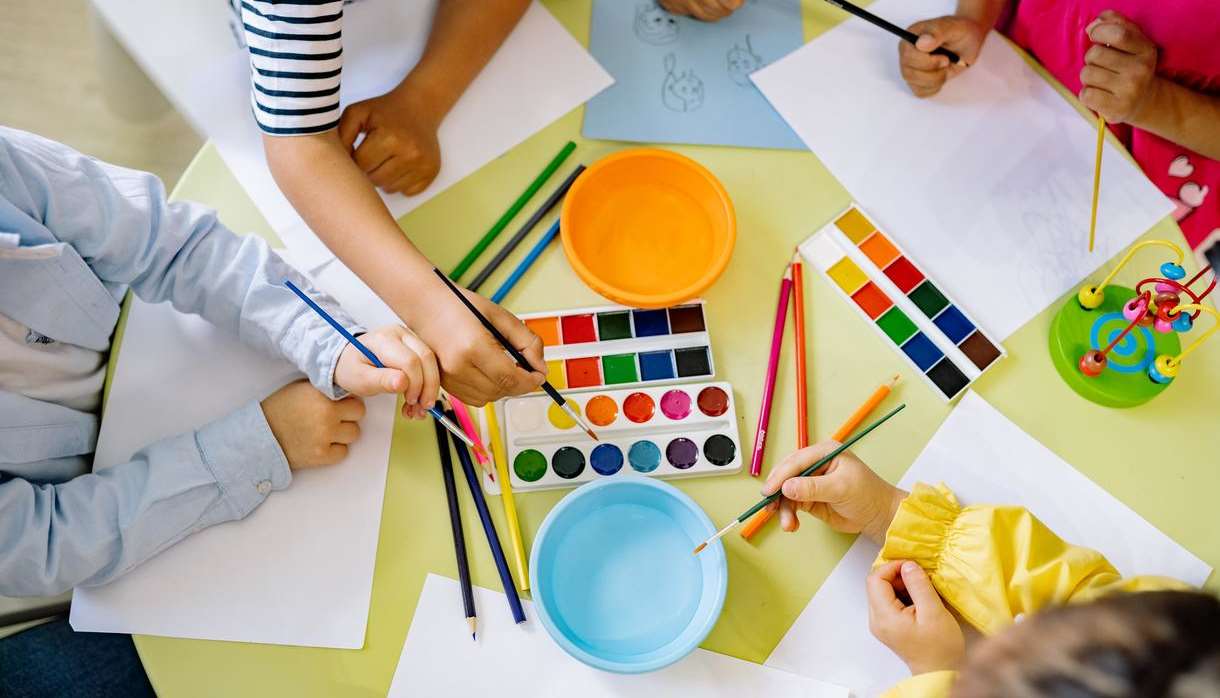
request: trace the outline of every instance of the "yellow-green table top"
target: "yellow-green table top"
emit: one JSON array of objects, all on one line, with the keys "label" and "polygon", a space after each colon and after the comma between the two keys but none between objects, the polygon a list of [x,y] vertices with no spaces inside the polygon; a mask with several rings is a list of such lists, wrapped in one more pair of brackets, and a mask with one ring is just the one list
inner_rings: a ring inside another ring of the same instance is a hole
[{"label": "yellow-green table top", "polygon": [[[1058,301],[1003,343],[1010,355],[975,384],[975,389],[1013,421],[1208,563],[1220,566],[1220,538],[1214,535],[1214,500],[1220,489],[1220,338],[1185,361],[1179,380],[1152,403],[1128,411],[1107,409],[1082,400],[1059,379],[1047,353],[1047,332]],[[451,542],[442,525],[447,515],[431,423],[398,421],[395,427],[365,647],[357,652],[137,636],[137,646],[158,693],[167,696],[291,695],[296,696],[385,695],[427,573],[457,577]],[[849,194],[811,153],[704,147],[674,147],[710,168],[724,183],[736,206],[739,231],[736,251],[722,279],[705,294],[718,374],[735,385],[741,441],[748,449],[756,422],[780,270],[795,246],[849,203]],[[905,378],[893,398],[909,404],[903,415],[855,450],[889,481],[898,481],[950,410],[816,273],[808,273],[806,287],[811,434],[824,437],[886,377],[898,372]],[[758,662],[764,660],[853,541],[809,519],[798,534],[783,534],[774,524],[748,544],[735,534],[725,538],[731,581],[723,614],[703,647]],[[442,268],[451,267],[566,140],[579,143],[571,162],[589,163],[626,145],[580,139],[581,109],[577,109],[401,220],[409,237]],[[275,236],[210,144],[201,151],[174,193],[212,206],[230,228]],[[516,312],[556,309],[556,297],[568,308],[604,303],[575,277],[556,243],[505,301]],[[757,500],[759,482],[745,473],[674,481],[721,523]],[[766,468],[795,445],[793,344],[790,323],[777,384]],[[569,490],[517,494],[524,535],[529,542],[552,506]],[[588,40],[589,0],[553,0],[546,5],[579,40]],[[501,585],[481,535],[468,542],[474,583],[495,589]],[[820,33],[838,19],[827,8],[805,1],[806,35]],[[1148,234],[1184,244],[1176,225],[1166,220]],[[493,290],[530,245],[523,245],[487,286]],[[467,531],[479,528],[473,507],[464,507]],[[1152,253],[1134,266],[1140,271],[1164,261]],[[493,500],[493,514],[506,541],[502,508]]]}]

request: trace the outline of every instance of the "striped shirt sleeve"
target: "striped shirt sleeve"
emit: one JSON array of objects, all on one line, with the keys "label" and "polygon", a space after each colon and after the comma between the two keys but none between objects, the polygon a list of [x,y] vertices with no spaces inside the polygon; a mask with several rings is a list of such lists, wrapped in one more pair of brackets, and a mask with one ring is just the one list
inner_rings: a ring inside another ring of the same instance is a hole
[{"label": "striped shirt sleeve", "polygon": [[299,135],[325,132],[336,127],[340,117],[339,102],[342,61],[343,0],[241,0],[241,17],[251,64],[251,106],[260,130],[269,135]]}]

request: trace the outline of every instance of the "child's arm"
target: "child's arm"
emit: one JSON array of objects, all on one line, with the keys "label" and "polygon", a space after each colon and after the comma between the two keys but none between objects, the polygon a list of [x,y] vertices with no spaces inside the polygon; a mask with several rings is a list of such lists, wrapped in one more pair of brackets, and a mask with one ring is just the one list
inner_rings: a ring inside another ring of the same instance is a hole
[{"label": "child's arm", "polygon": [[[542,382],[542,372],[521,370],[432,273],[432,265],[406,238],[368,181],[391,176],[404,186],[417,187],[421,179],[401,173],[416,168],[419,152],[429,149],[394,129],[380,130],[355,112],[343,129],[352,140],[362,128],[369,132],[354,156],[338,135],[340,74],[342,66],[342,2],[328,4],[286,5],[266,12],[244,3],[243,14],[251,54],[254,109],[273,177],[312,230],[436,352],[445,386],[464,401],[477,405],[506,395],[529,392]],[[507,34],[524,8],[524,0],[479,3],[480,15],[473,14],[473,0],[442,2],[426,55],[405,83],[412,95],[424,95],[436,114],[423,116],[437,124]],[[538,369],[543,366],[540,341],[518,319],[473,293],[471,299]],[[413,120],[401,128],[416,134],[421,128]]]},{"label": "child's arm", "polygon": [[374,184],[385,191],[413,195],[422,192],[438,174],[442,156],[437,139],[437,132],[442,121],[517,24],[529,4],[529,0],[443,0],[438,6],[424,53],[416,65],[399,85],[384,95],[350,105],[343,112],[339,127],[340,139],[350,153],[358,135],[365,132],[365,138],[352,154],[356,163]]},{"label": "child's arm", "polygon": [[1111,123],[1125,123],[1154,133],[1185,148],[1213,159],[1220,159],[1220,97],[1200,93],[1156,75],[1158,50],[1137,25],[1116,12],[1108,10],[1103,12],[1086,29],[1094,44],[1085,54],[1086,64],[1080,75],[1083,87],[1079,96],[1084,105],[1099,113]]},{"label": "child's arm", "polygon": [[244,518],[273,492],[291,484],[291,469],[333,464],[345,457],[347,446],[360,435],[356,422],[363,414],[363,405],[355,397],[333,402],[303,381],[287,385],[260,403],[255,401],[197,430],[158,441],[140,450],[127,462],[56,485],[0,476],[0,594],[14,596],[49,596],[77,586],[99,585],[114,579],[191,534],[220,523]]},{"label": "child's arm", "polygon": [[1097,551],[1065,542],[1022,506],[961,506],[948,488],[919,484],[899,507],[887,533],[878,564],[907,560],[917,563],[926,571],[940,595],[970,624],[989,635],[1007,626],[1018,616],[1034,612],[1050,605],[1089,600],[1112,592],[1185,587],[1180,582],[1160,577],[1124,577]]}]

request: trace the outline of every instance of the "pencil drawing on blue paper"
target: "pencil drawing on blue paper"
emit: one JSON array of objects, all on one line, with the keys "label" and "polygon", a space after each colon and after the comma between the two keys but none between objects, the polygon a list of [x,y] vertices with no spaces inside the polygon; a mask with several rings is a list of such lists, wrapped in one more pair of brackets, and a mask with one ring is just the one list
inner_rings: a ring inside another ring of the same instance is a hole
[{"label": "pencil drawing on blue paper", "polygon": [[587,103],[583,128],[585,137],[625,141],[698,144],[793,149],[806,148],[752,83],[749,75],[802,45],[800,0],[749,0],[736,13],[718,22],[708,23],[669,13],[654,0],[594,0],[590,42],[591,53],[615,77],[616,83]]}]

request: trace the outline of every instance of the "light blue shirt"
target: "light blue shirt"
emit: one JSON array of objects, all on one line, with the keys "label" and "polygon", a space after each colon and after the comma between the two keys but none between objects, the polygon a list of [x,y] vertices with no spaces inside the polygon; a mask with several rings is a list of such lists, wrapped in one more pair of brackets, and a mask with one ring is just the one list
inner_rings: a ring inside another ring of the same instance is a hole
[{"label": "light blue shirt", "polygon": [[[305,373],[316,388],[334,399],[342,394],[333,382],[334,365],[346,343],[281,284],[289,277],[342,324],[360,330],[332,299],[320,293],[255,236],[239,237],[219,223],[215,212],[193,203],[167,202],[163,186],[155,176],[102,163],[62,145],[25,132],[0,127],[0,234],[17,237],[21,255],[7,254],[0,245],[0,312],[52,340],[107,352],[127,289],[148,302],[171,302],[180,312],[197,314],[257,349],[287,359]],[[0,596],[40,596],[110,581],[192,533],[213,525],[245,517],[273,491],[290,485],[290,468],[256,401],[218,420],[148,445],[126,462],[96,473],[89,472],[99,424],[95,415],[0,389]]]}]

